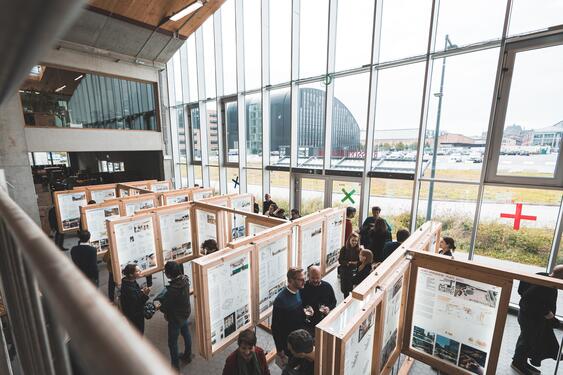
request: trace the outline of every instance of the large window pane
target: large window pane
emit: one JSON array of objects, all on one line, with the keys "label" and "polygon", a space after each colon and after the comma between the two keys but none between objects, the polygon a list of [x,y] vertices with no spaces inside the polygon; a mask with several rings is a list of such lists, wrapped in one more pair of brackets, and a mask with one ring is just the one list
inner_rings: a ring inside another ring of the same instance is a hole
[{"label": "large window pane", "polygon": [[203,24],[204,57],[204,61],[205,81],[205,92],[207,98],[213,98],[216,96],[215,73],[215,61],[214,38],[214,33],[213,26],[214,24],[213,17],[209,17]]},{"label": "large window pane", "polygon": [[190,97],[189,100],[193,102],[198,100],[198,88],[197,67],[196,63],[197,59],[196,55],[195,32],[186,41],[187,50],[188,66],[189,92]]},{"label": "large window pane", "polygon": [[361,183],[353,181],[342,181],[334,180],[332,183],[332,188],[331,207],[353,207],[357,209],[356,214],[352,221],[354,229],[359,227],[359,213],[361,194]]},{"label": "large window pane", "polygon": [[428,39],[432,1],[428,0],[383,0],[382,20],[380,44],[380,61],[389,61],[412,56],[420,55],[426,53],[428,43]]},{"label": "large window pane", "polygon": [[209,164],[214,165],[218,165],[219,153],[219,132],[217,119],[217,115],[216,102],[212,101],[206,103],[207,119],[207,136],[208,140],[207,144],[208,148],[208,156]]},{"label": "large window pane", "polygon": [[380,70],[378,74],[375,119],[373,155],[372,169],[383,172],[406,173],[414,173],[417,148],[425,69],[425,63],[419,63],[393,68]]},{"label": "large window pane", "polygon": [[262,167],[262,138],[263,140],[262,131],[262,109],[261,94],[255,94],[251,95],[247,95],[245,99],[246,105],[246,165],[250,167]]},{"label": "large window pane", "polygon": [[328,0],[302,0],[300,3],[300,39],[299,43],[300,48],[299,53],[300,60],[299,67],[299,77],[302,78],[326,74],[327,56],[328,18]]},{"label": "large window pane", "polygon": [[255,199],[255,202],[259,203],[263,200],[262,179],[262,169],[246,169],[247,187],[247,192],[253,194]]},{"label": "large window pane", "polygon": [[270,56],[270,84],[275,84],[283,82],[289,82],[291,78],[291,27],[292,5],[291,0],[269,0],[269,38],[270,46],[269,50]]},{"label": "large window pane", "polygon": [[202,158],[201,132],[200,123],[200,119],[199,106],[198,105],[188,107],[189,115],[189,123],[191,136],[192,154],[192,160],[201,162]]},{"label": "large window pane", "polygon": [[204,168],[200,165],[195,165],[194,168],[194,185],[196,184],[199,186],[203,186],[203,174],[202,169]]},{"label": "large window pane", "polygon": [[[244,0],[243,4],[244,10],[244,46],[245,68],[245,90],[251,90],[261,87],[261,0]],[[274,49],[276,46],[272,46]]]},{"label": "large window pane", "polygon": [[356,0],[354,1],[338,1],[337,18],[336,51],[335,70],[339,71],[362,66],[371,63],[371,51],[373,28],[374,0]]},{"label": "large window pane", "polygon": [[174,87],[174,91],[175,95],[174,97],[175,103],[169,103],[172,104],[178,105],[183,103],[182,86],[182,72],[180,59],[180,55],[179,51],[175,53],[172,60],[173,61],[174,83],[173,81]]},{"label": "large window pane", "polygon": [[181,106],[176,109],[177,117],[177,122],[179,154],[180,163],[187,163],[186,132],[184,108],[185,107]]},{"label": "large window pane", "polygon": [[239,149],[238,126],[238,117],[237,100],[232,101],[227,101],[223,102],[223,117],[225,132],[226,157],[225,160],[230,163],[238,163],[239,159]]},{"label": "large window pane", "polygon": [[298,140],[298,164],[301,165],[306,163],[310,166],[322,168],[322,164],[315,163],[315,160],[321,160],[324,153],[325,110],[325,87],[319,82],[299,86],[298,91]]},{"label": "large window pane", "polygon": [[332,126],[331,167],[345,169],[362,169],[364,166],[365,155],[366,135],[367,113],[369,94],[369,73],[359,74],[337,78],[334,82],[334,98],[332,106]]},{"label": "large window pane", "polygon": [[300,178],[299,183],[300,181],[300,205],[299,210],[301,215],[304,216],[315,212],[320,210],[324,208],[324,201],[325,181],[321,179]]},{"label": "large window pane", "polygon": [[528,177],[542,177],[553,178],[555,173],[563,135],[563,108],[558,101],[552,99],[563,97],[563,73],[561,62],[563,58],[563,45],[539,49],[516,53],[505,120],[501,149],[497,171],[497,175]]},{"label": "large window pane", "polygon": [[[454,45],[461,46],[486,41],[500,39],[502,35],[503,25],[506,8],[506,0],[475,0],[469,1],[447,0],[439,1],[438,24],[434,51],[445,50],[445,41],[447,34]],[[478,26],[475,24],[478,19]]]},{"label": "large window pane", "polygon": [[210,186],[210,187],[214,188],[215,194],[219,194],[221,193],[220,189],[219,174],[219,167],[215,167],[211,166],[207,168],[209,168]]},{"label": "large window pane", "polygon": [[277,90],[271,90],[270,95],[270,164],[280,164],[289,165],[290,159],[291,127],[291,114],[290,112],[291,98],[289,89],[281,89]]},{"label": "large window pane", "polygon": [[514,0],[512,4],[509,31],[509,35],[513,35],[542,30],[552,26],[563,24],[563,3],[559,0],[544,0],[540,1],[528,0]]},{"label": "large window pane", "polygon": [[289,197],[290,193],[289,189],[290,181],[290,177],[289,172],[274,171],[270,171],[270,190],[269,194],[271,195],[272,199],[278,206],[282,208],[287,212],[289,212]]},{"label": "large window pane", "polygon": [[221,7],[222,39],[223,73],[223,81],[224,93],[225,95],[232,94],[237,92],[236,59],[236,37],[235,14],[235,0],[227,0]]},{"label": "large window pane", "polygon": [[239,169],[237,168],[228,168],[226,169],[227,173],[227,193],[231,194],[232,193],[239,193],[240,191],[240,186]]},{"label": "large window pane", "polygon": [[410,220],[414,182],[409,180],[386,179],[378,178],[372,178],[371,181],[369,203],[370,211],[366,214],[371,215],[371,207],[377,206],[381,208],[381,216],[391,225],[394,239],[397,230],[402,229],[406,229],[410,230],[411,220]]},{"label": "large window pane", "polygon": [[[461,55],[434,60],[427,122],[425,144],[425,161],[423,173],[425,177],[436,177],[448,179],[479,180],[482,167],[482,157],[485,145],[495,80],[498,55],[498,48]],[[437,141],[433,138],[438,135]]]}]

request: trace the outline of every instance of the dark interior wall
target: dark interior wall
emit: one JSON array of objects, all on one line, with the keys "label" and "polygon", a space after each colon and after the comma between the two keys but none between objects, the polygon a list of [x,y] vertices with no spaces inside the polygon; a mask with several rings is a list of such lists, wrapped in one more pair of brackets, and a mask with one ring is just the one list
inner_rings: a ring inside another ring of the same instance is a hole
[{"label": "dark interior wall", "polygon": [[103,182],[121,182],[137,180],[155,179],[162,180],[164,176],[162,151],[115,151],[113,152],[69,152],[70,166],[73,174],[79,171],[87,171],[91,173],[98,173],[98,160],[104,160],[114,162],[124,162],[125,172],[106,173],[102,173],[105,181]]}]

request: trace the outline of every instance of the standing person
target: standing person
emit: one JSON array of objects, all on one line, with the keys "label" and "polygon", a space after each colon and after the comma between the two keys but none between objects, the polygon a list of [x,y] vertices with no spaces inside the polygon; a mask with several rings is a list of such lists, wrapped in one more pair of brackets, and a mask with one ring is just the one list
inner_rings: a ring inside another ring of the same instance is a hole
[{"label": "standing person", "polygon": [[345,234],[345,243],[348,239],[348,238],[353,231],[353,227],[352,220],[355,216],[356,212],[356,208],[350,206],[346,208],[346,213]]},{"label": "standing person", "polygon": [[344,247],[341,248],[339,255],[339,260],[338,275],[340,276],[341,290],[345,299],[353,289],[352,281],[354,274],[354,272],[359,263],[360,244],[360,236],[355,232],[353,232],[348,238]]},{"label": "standing person", "polygon": [[305,322],[305,317],[300,290],[304,287],[305,277],[302,268],[291,267],[287,273],[287,287],[278,294],[273,305],[272,322],[271,327],[277,352],[277,356],[282,363],[286,363],[290,354],[287,348],[287,340],[289,333],[297,329],[303,329]]},{"label": "standing person", "polygon": [[372,270],[373,259],[373,255],[371,251],[367,249],[362,249],[360,252],[360,263],[358,267],[355,275],[351,283],[355,286],[359,285],[371,272]]},{"label": "standing person", "polygon": [[265,215],[269,210],[271,204],[274,203],[271,199],[271,195],[267,194],[266,193],[264,197],[263,208],[263,214]]},{"label": "standing person", "polygon": [[[543,359],[551,358],[557,360],[559,353],[559,344],[552,329],[560,327],[560,322],[555,318],[557,302],[558,289],[535,285],[520,280],[518,292],[521,296],[519,304],[520,308],[518,315],[518,321],[521,331],[517,341],[511,367],[521,374],[540,374],[540,370],[533,366],[540,366]],[[563,265],[557,265],[551,274],[543,273],[538,273],[538,275],[553,277],[559,279],[563,279]],[[532,365],[528,364],[529,357]]]},{"label": "standing person", "polygon": [[290,218],[291,221],[301,218],[301,216],[298,209],[294,208],[292,210],[291,208],[290,215],[291,215]]},{"label": "standing person", "polygon": [[165,265],[164,272],[170,283],[166,290],[154,300],[158,302],[157,307],[163,314],[168,323],[168,343],[171,359],[171,363],[174,368],[179,369],[180,365],[180,359],[178,351],[178,339],[181,333],[184,340],[185,348],[182,358],[188,364],[192,362],[191,339],[189,328],[188,319],[191,313],[191,308],[189,294],[190,282],[188,276],[182,273],[182,266],[173,261],[168,261]]},{"label": "standing person", "polygon": [[79,231],[79,245],[72,247],[70,252],[72,260],[77,267],[83,272],[85,276],[93,282],[97,287],[99,284],[99,277],[97,263],[97,250],[89,244],[89,242],[91,235],[89,231]]},{"label": "standing person", "polygon": [[377,218],[375,221],[375,225],[373,229],[369,232],[368,236],[370,237],[368,248],[372,251],[375,263],[379,263],[384,260],[383,249],[387,242],[392,241],[391,234],[388,230],[385,220],[381,218]]},{"label": "standing person", "polygon": [[[380,218],[381,208],[378,206],[373,206],[372,209],[372,216],[365,219],[362,225],[362,227],[366,226],[373,223],[379,218]],[[388,232],[391,233],[392,229],[385,219],[381,218],[384,220],[387,227]]]},{"label": "standing person", "polygon": [[442,237],[442,238],[439,243],[439,247],[440,249],[438,253],[442,255],[451,256],[453,256],[453,252],[454,252],[456,248],[454,239],[451,237]]},{"label": "standing person", "polygon": [[53,232],[53,236],[55,244],[59,247],[59,249],[63,251],[67,251],[68,249],[64,247],[64,234],[60,232],[59,231],[57,218],[55,206],[53,205],[50,209],[48,213],[48,218],[50,227],[52,232]]},{"label": "standing person", "polygon": [[148,287],[141,288],[136,280],[141,276],[141,270],[136,264],[127,264],[122,271],[123,277],[122,279],[120,299],[121,309],[126,318],[143,334],[144,332],[144,306],[149,298],[150,288]]},{"label": "standing person", "polygon": [[314,336],[315,327],[330,311],[336,307],[336,299],[334,291],[331,285],[327,282],[321,279],[321,271],[319,266],[311,266],[308,270],[308,279],[303,289],[301,290],[302,302],[306,309],[310,307],[314,315],[308,317],[308,322],[306,319],[306,325],[310,333]]},{"label": "standing person", "polygon": [[288,335],[287,342],[288,349],[290,350],[291,358],[281,374],[283,375],[314,375],[315,347],[313,338],[306,330],[300,329],[292,332]]},{"label": "standing person", "polygon": [[396,236],[397,240],[395,241],[390,241],[386,243],[385,244],[383,248],[383,260],[384,260],[388,257],[410,236],[410,232],[405,229],[401,229],[397,231]]},{"label": "standing person", "polygon": [[255,333],[252,329],[248,329],[241,332],[237,339],[238,348],[227,357],[223,370],[222,375],[270,375],[269,369],[263,349],[257,346],[256,347],[257,339]]},{"label": "standing person", "polygon": [[279,208],[275,202],[271,202],[271,204],[270,204],[267,212],[266,213],[267,216],[275,216],[275,213],[278,209]]}]

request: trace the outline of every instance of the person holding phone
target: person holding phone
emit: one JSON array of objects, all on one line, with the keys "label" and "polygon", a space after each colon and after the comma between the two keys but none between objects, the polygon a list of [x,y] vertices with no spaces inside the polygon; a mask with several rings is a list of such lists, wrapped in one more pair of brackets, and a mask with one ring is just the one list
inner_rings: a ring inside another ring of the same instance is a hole
[{"label": "person holding phone", "polygon": [[145,285],[142,289],[136,281],[141,275],[141,270],[136,264],[127,264],[122,271],[123,276],[121,286],[121,292],[120,301],[121,309],[126,318],[139,330],[141,334],[144,334],[144,325],[145,321],[144,312],[144,307],[149,298],[150,288]]}]

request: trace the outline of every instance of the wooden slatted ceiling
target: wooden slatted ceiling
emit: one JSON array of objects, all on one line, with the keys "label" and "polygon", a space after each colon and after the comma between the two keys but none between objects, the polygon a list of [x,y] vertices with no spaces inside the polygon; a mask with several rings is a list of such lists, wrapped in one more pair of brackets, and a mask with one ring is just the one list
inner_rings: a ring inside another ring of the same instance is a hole
[{"label": "wooden slatted ceiling", "polygon": [[[187,6],[195,2],[195,0],[89,0],[89,9],[103,13],[109,16],[118,17],[139,25],[143,25],[152,28],[156,27],[163,19],[183,9]],[[195,15],[190,14],[180,20],[175,22],[170,20],[163,24],[160,29],[170,32],[177,32],[183,37],[187,37],[194,31],[223,4],[225,0],[208,0],[201,8],[197,10]]]}]

